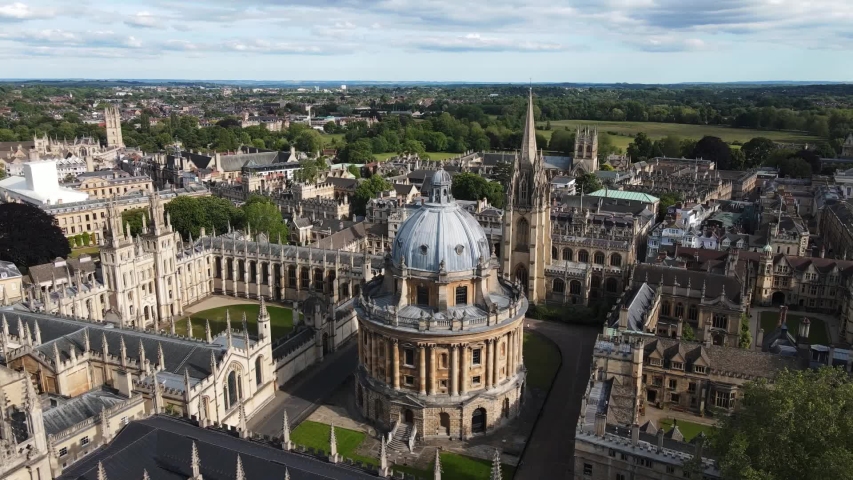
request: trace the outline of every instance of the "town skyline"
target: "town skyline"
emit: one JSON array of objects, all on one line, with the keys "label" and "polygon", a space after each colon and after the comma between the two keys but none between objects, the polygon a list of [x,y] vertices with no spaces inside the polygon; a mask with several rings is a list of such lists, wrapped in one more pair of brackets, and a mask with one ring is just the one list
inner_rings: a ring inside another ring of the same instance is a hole
[{"label": "town skyline", "polygon": [[853,43],[853,37],[845,27],[853,20],[853,8],[840,0],[821,0],[804,5],[788,0],[710,1],[680,2],[670,1],[530,1],[519,7],[506,0],[453,2],[441,0],[417,3],[406,0],[374,2],[325,0],[320,2],[249,1],[236,6],[225,2],[193,2],[172,6],[159,2],[130,1],[114,4],[96,0],[80,6],[42,0],[0,2],[0,59],[11,76],[33,78],[152,78],[277,80],[283,78],[296,80],[349,78],[355,81],[527,82],[531,78],[543,82],[671,84],[675,83],[800,81],[819,82],[849,81],[853,76],[853,63],[843,61]]}]

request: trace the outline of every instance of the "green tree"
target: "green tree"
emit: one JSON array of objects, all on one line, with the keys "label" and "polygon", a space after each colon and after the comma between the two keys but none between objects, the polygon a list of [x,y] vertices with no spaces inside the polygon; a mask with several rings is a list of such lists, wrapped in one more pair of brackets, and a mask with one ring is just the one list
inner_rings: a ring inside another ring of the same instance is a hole
[{"label": "green tree", "polygon": [[554,131],[548,144],[548,149],[554,151],[561,153],[567,156],[572,156],[575,148],[575,133],[564,129],[559,129]]},{"label": "green tree", "polygon": [[716,162],[716,168],[720,170],[727,170],[732,168],[732,159],[731,148],[723,140],[718,137],[710,136],[706,136],[698,141],[693,151],[693,158],[709,160]]},{"label": "green tree", "polygon": [[692,327],[689,323],[685,322],[684,321],[682,329],[682,340],[689,341],[697,341],[695,333]]},{"label": "green tree", "polygon": [[637,134],[633,142],[630,143],[627,149],[627,155],[635,162],[645,161],[654,157],[654,145],[653,143],[646,134],[641,132]]},{"label": "green tree", "polygon": [[295,140],[294,144],[297,150],[314,155],[322,148],[323,143],[322,139],[317,131],[312,129],[307,129],[302,131]]},{"label": "green tree", "polygon": [[193,197],[179,196],[165,206],[165,211],[170,215],[173,228],[181,234],[183,238],[188,240],[191,234],[193,238],[200,238],[201,228],[205,228],[207,234],[211,234],[215,231],[221,233],[227,232],[229,224],[236,228],[242,225],[242,212],[229,201],[225,199],[214,197]]},{"label": "green tree", "polygon": [[659,201],[657,216],[657,220],[660,221],[664,219],[666,215],[668,208],[682,201],[683,199],[682,193],[677,191],[672,191],[661,194]]},{"label": "green tree", "polygon": [[121,215],[123,225],[127,224],[130,228],[131,235],[136,236],[142,233],[143,221],[143,217],[148,217],[148,210],[145,208],[136,208],[124,211]]},{"label": "green tree", "polygon": [[494,182],[490,182],[478,174],[468,172],[464,172],[457,175],[453,178],[452,193],[455,198],[462,200],[468,200],[472,201],[486,198],[491,204],[497,208],[503,208],[506,202],[504,189],[501,184]]},{"label": "green tree", "polygon": [[750,330],[750,318],[748,314],[745,313],[741,315],[740,321],[739,344],[740,348],[749,349],[752,344],[752,336]]},{"label": "green tree", "polygon": [[853,479],[853,409],[853,384],[850,377],[843,369],[824,367],[817,370],[781,371],[772,383],[764,379],[748,383],[743,388],[744,394],[733,414],[721,418],[719,431],[712,437],[713,451],[719,456],[723,478],[738,480],[750,480]]},{"label": "green tree", "polygon": [[271,241],[276,241],[279,237],[286,241],[289,237],[287,225],[284,222],[280,211],[277,205],[268,197],[253,195],[241,208],[244,214],[246,227],[255,233],[266,233]]},{"label": "green tree", "polygon": [[503,185],[509,185],[513,174],[514,167],[512,163],[508,162],[498,162],[493,169],[493,176],[495,181]]},{"label": "green tree", "polygon": [[353,164],[348,166],[347,169],[348,172],[353,175],[356,179],[361,178],[361,171],[359,167]]},{"label": "green tree", "polygon": [[766,137],[755,137],[744,144],[741,149],[745,157],[745,166],[748,168],[756,167],[763,164],[768,159],[770,155],[776,148],[776,143]]},{"label": "green tree", "polygon": [[337,130],[337,126],[335,122],[334,121],[330,121],[325,124],[324,124],[323,128],[325,133],[330,134],[335,133]]},{"label": "green tree", "polygon": [[369,200],[377,196],[380,192],[390,190],[393,186],[389,181],[378,175],[373,175],[368,179],[360,183],[356,189],[353,200],[353,210],[356,215],[366,215],[366,206]]},{"label": "green tree", "polygon": [[615,169],[609,164],[605,163],[600,166],[600,170],[605,171],[614,171]]},{"label": "green tree", "polygon": [[587,194],[603,189],[602,185],[599,179],[592,173],[585,173],[576,177],[576,191],[579,193]]},{"label": "green tree", "polygon": [[2,203],[0,207],[0,260],[9,261],[20,267],[25,269],[32,266],[49,262],[58,257],[66,257],[70,252],[69,242],[65,237],[53,216],[36,207],[21,203]]},{"label": "green tree", "polygon": [[346,145],[339,155],[339,160],[347,163],[364,164],[373,162],[375,159],[373,156],[373,146],[370,140],[366,138],[362,138]]},{"label": "green tree", "polygon": [[255,148],[262,149],[266,149],[266,145],[264,140],[260,138],[252,139],[252,143]]},{"label": "green tree", "polygon": [[298,182],[309,183],[314,183],[322,172],[328,168],[324,160],[318,159],[304,159],[300,161],[301,169],[297,170],[295,174],[295,178]]},{"label": "green tree", "polygon": [[655,142],[656,149],[660,151],[663,156],[673,158],[677,158],[682,156],[682,144],[683,140],[679,137],[675,135],[668,135],[656,141]]}]

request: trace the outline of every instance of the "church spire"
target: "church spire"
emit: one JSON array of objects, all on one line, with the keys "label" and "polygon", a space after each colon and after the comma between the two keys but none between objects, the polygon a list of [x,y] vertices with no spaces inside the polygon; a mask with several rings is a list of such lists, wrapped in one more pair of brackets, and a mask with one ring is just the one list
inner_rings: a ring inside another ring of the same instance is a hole
[{"label": "church spire", "polygon": [[521,162],[533,164],[537,154],[536,133],[532,89],[532,87],[529,92],[529,98],[522,143]]}]

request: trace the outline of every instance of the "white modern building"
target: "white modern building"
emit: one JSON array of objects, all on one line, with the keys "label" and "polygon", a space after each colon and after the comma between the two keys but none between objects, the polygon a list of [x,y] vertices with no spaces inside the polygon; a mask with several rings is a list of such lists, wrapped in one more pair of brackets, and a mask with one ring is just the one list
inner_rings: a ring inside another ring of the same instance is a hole
[{"label": "white modern building", "polygon": [[84,201],[89,199],[89,195],[83,192],[59,186],[59,175],[57,169],[57,162],[53,160],[41,160],[23,163],[23,176],[12,176],[0,181],[0,200],[7,202],[20,202],[32,204],[38,206]]}]

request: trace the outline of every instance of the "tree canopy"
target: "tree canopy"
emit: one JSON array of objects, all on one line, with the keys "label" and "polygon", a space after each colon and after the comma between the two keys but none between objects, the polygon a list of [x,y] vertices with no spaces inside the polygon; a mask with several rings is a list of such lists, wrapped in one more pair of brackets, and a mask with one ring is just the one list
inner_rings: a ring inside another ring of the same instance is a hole
[{"label": "tree canopy", "polygon": [[268,197],[253,195],[241,208],[245,217],[247,228],[250,228],[253,234],[262,233],[267,234],[271,242],[277,242],[280,237],[285,244],[289,237],[288,228],[284,221],[278,206]]},{"label": "tree canopy", "polygon": [[357,215],[366,215],[366,206],[369,200],[377,196],[380,192],[390,190],[393,186],[388,180],[378,175],[373,175],[368,179],[361,182],[356,189],[353,200],[353,212]]},{"label": "tree canopy", "polygon": [[452,189],[452,193],[455,198],[462,200],[479,200],[485,198],[489,201],[489,203],[497,208],[503,208],[506,203],[506,199],[504,191],[504,186],[496,182],[490,182],[481,176],[474,173],[464,172],[453,177]]},{"label": "tree canopy", "polygon": [[732,158],[731,147],[718,137],[710,136],[705,136],[697,142],[694,148],[692,158],[710,160],[716,162],[716,168],[720,170],[727,170],[732,168]]},{"label": "tree canopy", "polygon": [[2,203],[0,207],[0,260],[10,261],[18,266],[26,269],[32,266],[49,262],[58,257],[66,257],[70,252],[69,242],[55,223],[55,218],[38,208],[27,204],[17,203]]},{"label": "tree canopy", "polygon": [[588,194],[594,192],[603,188],[603,187],[600,181],[594,173],[585,173],[576,177],[576,191],[579,193]]},{"label": "tree canopy", "polygon": [[122,224],[129,226],[131,235],[134,236],[141,234],[143,225],[143,217],[148,217],[148,209],[143,207],[137,208],[126,210],[121,214]]},{"label": "tree canopy", "polygon": [[193,238],[199,238],[202,226],[209,235],[214,232],[225,233],[230,225],[234,228],[242,228],[245,223],[244,212],[236,207],[226,199],[215,197],[193,197],[179,196],[166,205],[165,210],[170,215],[173,228],[181,234],[183,238],[188,239],[191,234]]},{"label": "tree canopy", "polygon": [[712,438],[714,450],[720,457],[723,478],[738,480],[787,480],[818,479],[853,480],[853,383],[850,376],[842,369],[825,367],[817,370],[782,371],[772,383],[764,380],[746,384],[743,397],[733,415],[721,419],[721,428]]}]

